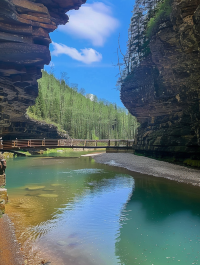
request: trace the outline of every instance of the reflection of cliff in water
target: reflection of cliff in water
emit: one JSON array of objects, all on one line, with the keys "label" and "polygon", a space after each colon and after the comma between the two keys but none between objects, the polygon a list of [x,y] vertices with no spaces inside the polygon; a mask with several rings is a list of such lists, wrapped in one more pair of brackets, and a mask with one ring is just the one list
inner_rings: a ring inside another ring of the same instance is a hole
[{"label": "reflection of cliff in water", "polygon": [[[199,235],[200,221],[200,211],[199,207],[200,199],[199,191],[196,187],[188,186],[189,185],[158,178],[153,178],[149,176],[145,177],[135,178],[135,188],[130,199],[122,213],[122,217],[120,221],[121,225],[119,236],[115,245],[116,249],[116,256],[118,256],[122,264],[126,265],[141,264],[146,261],[151,262],[150,264],[154,263],[157,258],[161,263],[159,264],[166,265],[165,264],[170,256],[176,257],[177,253],[179,253],[180,244],[185,247],[185,253],[186,255],[187,246],[193,249],[193,255],[199,254],[194,252],[198,242],[195,241]],[[185,262],[191,262],[185,258],[185,261],[181,264],[190,264]],[[163,257],[165,260],[161,261]],[[183,241],[185,245],[182,245]]]}]

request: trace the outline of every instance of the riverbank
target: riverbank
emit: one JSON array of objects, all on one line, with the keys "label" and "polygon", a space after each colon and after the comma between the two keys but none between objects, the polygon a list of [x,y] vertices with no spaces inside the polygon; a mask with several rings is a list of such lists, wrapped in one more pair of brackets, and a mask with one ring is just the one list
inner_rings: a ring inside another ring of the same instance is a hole
[{"label": "riverbank", "polygon": [[20,265],[24,264],[22,255],[20,249],[20,247],[16,239],[15,235],[14,228],[8,216],[6,214],[1,218],[0,219],[0,226],[1,230],[0,235],[0,265]]},{"label": "riverbank", "polygon": [[194,185],[195,186],[200,186],[200,170],[191,169],[186,167],[173,164],[166,162],[153,159],[145,157],[127,153],[104,153],[93,157],[97,163],[101,163],[106,164],[113,166],[122,167],[127,169],[131,171],[138,172],[143,174],[152,175],[156,177],[160,177],[176,181]]}]

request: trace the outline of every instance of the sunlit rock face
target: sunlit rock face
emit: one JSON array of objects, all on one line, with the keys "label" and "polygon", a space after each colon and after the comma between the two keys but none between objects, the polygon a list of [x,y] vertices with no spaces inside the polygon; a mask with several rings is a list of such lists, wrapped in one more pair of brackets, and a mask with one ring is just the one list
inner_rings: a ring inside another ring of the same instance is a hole
[{"label": "sunlit rock face", "polygon": [[137,147],[136,149],[148,154],[161,155],[173,155],[187,157],[189,156],[200,159],[200,55],[199,51],[200,47],[200,0],[173,0],[172,11],[169,19],[159,24],[159,29],[152,37],[150,43],[151,54],[143,60],[133,74],[126,79],[122,84],[121,97],[123,103],[132,114],[136,116],[141,124],[138,132]]},{"label": "sunlit rock face", "polygon": [[68,22],[68,17],[65,13],[71,9],[77,9],[87,0],[1,0],[0,3],[0,135],[7,138],[20,137],[31,137],[36,133],[38,137],[59,137],[54,126],[49,127],[44,125],[34,123],[26,119],[25,113],[28,106],[33,105],[38,94],[38,88],[37,81],[41,76],[41,71],[46,63],[48,65],[51,59],[50,55],[49,46],[51,40],[48,34],[55,30],[59,24],[64,24]]}]

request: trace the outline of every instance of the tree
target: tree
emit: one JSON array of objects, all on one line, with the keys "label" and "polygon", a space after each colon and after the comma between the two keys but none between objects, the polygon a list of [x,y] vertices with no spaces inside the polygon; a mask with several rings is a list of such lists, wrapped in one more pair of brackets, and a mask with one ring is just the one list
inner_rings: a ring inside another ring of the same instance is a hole
[{"label": "tree", "polygon": [[[123,61],[124,61],[123,65],[118,61],[120,76],[117,84],[118,88],[126,77],[134,72],[134,71],[140,64],[143,59],[150,54],[150,50],[149,46],[150,40],[150,34],[148,34],[149,28],[149,22],[152,22],[158,14],[163,14],[170,11],[164,11],[160,12],[160,9],[167,10],[169,9],[169,4],[170,0],[136,0],[135,3],[129,29],[128,34],[127,50],[126,55],[123,56]],[[166,4],[168,1],[168,5]],[[119,48],[120,50],[120,45]]]},{"label": "tree", "polygon": [[134,138],[137,127],[137,119],[128,113],[125,109],[119,108],[115,105],[105,100],[99,100],[95,95],[91,94],[85,96],[73,88],[67,85],[63,79],[57,80],[53,75],[43,71],[42,78],[38,81],[39,87],[39,93],[34,106],[29,107],[28,114],[39,120],[44,120],[49,123],[53,122],[59,125],[63,129],[67,131],[71,137],[79,139],[92,139],[119,138],[130,139]]}]

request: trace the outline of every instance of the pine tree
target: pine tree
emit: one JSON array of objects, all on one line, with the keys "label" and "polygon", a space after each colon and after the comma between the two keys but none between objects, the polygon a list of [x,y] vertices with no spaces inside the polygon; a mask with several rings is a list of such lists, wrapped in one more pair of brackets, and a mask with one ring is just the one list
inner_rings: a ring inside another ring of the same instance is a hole
[{"label": "pine tree", "polygon": [[95,96],[91,97],[78,92],[77,86],[74,85],[73,88],[66,84],[64,80],[57,80],[53,75],[43,71],[43,77],[38,81],[39,85],[39,93],[34,106],[29,107],[28,114],[36,119],[44,120],[48,122],[53,122],[60,125],[63,129],[67,131],[71,137],[78,139],[120,139],[118,138],[130,139],[134,138],[136,129],[138,125],[135,117],[130,114],[124,109],[119,108],[105,100],[100,100]]}]

